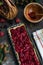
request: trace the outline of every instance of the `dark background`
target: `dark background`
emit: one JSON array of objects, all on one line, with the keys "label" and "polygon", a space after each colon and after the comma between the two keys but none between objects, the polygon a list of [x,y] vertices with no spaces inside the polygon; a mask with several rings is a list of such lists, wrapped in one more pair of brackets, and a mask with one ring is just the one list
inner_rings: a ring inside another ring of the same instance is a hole
[{"label": "dark background", "polygon": [[[15,21],[16,18],[19,18],[21,20],[20,24],[22,22],[26,25],[28,29],[30,34],[30,39],[32,37],[31,34],[35,31],[43,28],[43,20],[38,23],[35,24],[31,23],[25,19],[23,12],[25,6],[19,6],[17,5],[19,11],[17,16],[14,20],[8,21],[7,19],[5,23],[0,23],[0,31],[6,32],[5,33],[5,35],[4,36],[0,38],[0,43],[6,40],[7,40],[8,44],[9,43],[7,31],[7,28],[13,25],[16,25],[17,23]],[[40,2],[43,6],[43,0],[39,0],[39,4]],[[2,28],[1,29],[1,27],[2,27]]]}]

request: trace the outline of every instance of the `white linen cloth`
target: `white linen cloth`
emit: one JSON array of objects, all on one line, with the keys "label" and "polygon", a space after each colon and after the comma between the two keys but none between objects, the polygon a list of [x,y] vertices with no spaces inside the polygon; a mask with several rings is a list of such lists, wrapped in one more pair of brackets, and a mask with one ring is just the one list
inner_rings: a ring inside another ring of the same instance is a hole
[{"label": "white linen cloth", "polygon": [[33,32],[33,36],[37,46],[41,55],[41,56],[43,60],[43,29],[39,29],[41,30],[37,30],[36,32]]}]

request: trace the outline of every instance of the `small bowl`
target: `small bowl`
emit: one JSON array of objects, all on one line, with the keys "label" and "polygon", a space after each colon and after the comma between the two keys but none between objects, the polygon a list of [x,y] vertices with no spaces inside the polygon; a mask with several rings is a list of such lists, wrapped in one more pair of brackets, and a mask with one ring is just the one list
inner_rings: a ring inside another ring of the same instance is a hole
[{"label": "small bowl", "polygon": [[[32,11],[38,14],[43,14],[43,6],[41,4],[37,3],[33,3],[35,2],[31,3],[27,5],[26,6],[24,9],[24,15],[27,20],[33,23],[37,23],[41,21],[43,18],[43,16],[41,15],[37,15],[35,19],[35,16],[34,19],[30,17],[29,13],[30,15],[30,11],[31,13]],[[32,17],[32,14],[31,15]]]}]

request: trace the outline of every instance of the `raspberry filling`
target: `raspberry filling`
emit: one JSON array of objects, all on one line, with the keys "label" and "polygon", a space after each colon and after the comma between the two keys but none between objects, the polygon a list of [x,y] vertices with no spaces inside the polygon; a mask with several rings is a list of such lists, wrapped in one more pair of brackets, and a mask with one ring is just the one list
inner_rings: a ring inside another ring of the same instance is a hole
[{"label": "raspberry filling", "polygon": [[40,63],[36,55],[32,45],[30,41],[29,37],[24,26],[20,26],[20,27],[15,28],[17,29],[12,28],[10,31],[11,35],[14,45],[15,51],[18,53],[19,57],[19,61],[22,63],[19,65],[40,65]]}]

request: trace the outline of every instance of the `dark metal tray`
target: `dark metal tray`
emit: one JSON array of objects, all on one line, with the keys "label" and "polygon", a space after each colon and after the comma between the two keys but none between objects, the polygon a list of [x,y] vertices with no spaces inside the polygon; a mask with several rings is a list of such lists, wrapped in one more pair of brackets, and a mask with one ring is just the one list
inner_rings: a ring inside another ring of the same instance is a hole
[{"label": "dark metal tray", "polygon": [[[26,30],[29,36],[33,46],[35,50],[37,56],[41,64],[42,65],[43,64],[40,54],[36,45],[33,39],[33,37],[29,31],[29,30],[27,26],[25,26],[26,28]],[[11,47],[12,46],[13,51],[15,54],[17,63],[19,64],[17,58],[15,51],[13,47],[13,43],[12,45],[13,42],[9,32],[10,29],[14,27],[22,25],[22,23],[18,24],[12,26],[7,29],[8,31],[8,35],[10,42]]]}]

